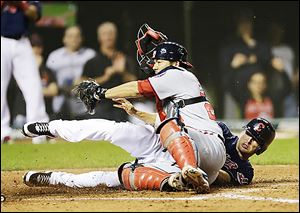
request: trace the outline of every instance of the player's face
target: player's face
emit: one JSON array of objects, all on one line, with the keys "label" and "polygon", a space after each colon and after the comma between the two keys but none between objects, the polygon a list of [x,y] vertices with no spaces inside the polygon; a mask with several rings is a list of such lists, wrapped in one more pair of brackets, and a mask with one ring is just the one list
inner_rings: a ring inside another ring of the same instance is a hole
[{"label": "player's face", "polygon": [[243,132],[238,141],[237,148],[241,154],[247,158],[251,156],[255,153],[255,151],[259,144],[258,143],[254,138],[248,135],[244,132]]},{"label": "player's face", "polygon": [[71,50],[74,51],[78,50],[80,47],[82,42],[82,38],[80,29],[77,27],[70,27],[70,28],[66,30],[63,42],[66,47]]},{"label": "player's face", "polygon": [[174,62],[171,62],[167,60],[158,59],[154,59],[154,63],[153,70],[154,70],[156,74],[160,72],[162,70],[168,67],[173,65]]},{"label": "player's face", "polygon": [[106,48],[114,48],[115,46],[117,35],[116,29],[112,26],[110,25],[106,25],[101,27],[98,29],[98,40],[101,45],[102,46]]},{"label": "player's face", "polygon": [[266,79],[263,73],[255,73],[250,79],[249,83],[248,84],[249,91],[251,92],[253,96],[256,95],[262,95],[265,91],[267,86],[266,83]]}]

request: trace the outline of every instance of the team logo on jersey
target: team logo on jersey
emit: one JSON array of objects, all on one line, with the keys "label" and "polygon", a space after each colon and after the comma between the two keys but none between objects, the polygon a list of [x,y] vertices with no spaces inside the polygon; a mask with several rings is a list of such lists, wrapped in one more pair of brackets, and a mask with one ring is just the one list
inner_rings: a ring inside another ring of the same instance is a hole
[{"label": "team logo on jersey", "polygon": [[242,185],[244,184],[248,184],[248,178],[247,178],[241,173],[237,172],[237,178],[238,182]]},{"label": "team logo on jersey", "polygon": [[228,154],[226,154],[226,160],[224,166],[226,168],[231,170],[232,169],[237,169],[238,168],[238,164],[231,160],[230,159],[230,155]]},{"label": "team logo on jersey", "polygon": [[264,130],[265,126],[263,123],[258,123],[254,125],[253,129],[257,132],[261,132],[263,128]]}]

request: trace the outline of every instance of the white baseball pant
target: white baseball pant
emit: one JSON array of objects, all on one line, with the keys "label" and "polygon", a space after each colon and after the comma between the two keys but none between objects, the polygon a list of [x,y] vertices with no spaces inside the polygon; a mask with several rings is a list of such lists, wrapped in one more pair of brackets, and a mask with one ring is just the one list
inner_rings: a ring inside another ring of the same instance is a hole
[{"label": "white baseball pant", "polygon": [[23,94],[26,104],[26,112],[27,122],[38,121],[48,121],[49,119],[47,114],[45,108],[44,100],[42,92],[42,85],[40,76],[30,43],[28,38],[23,37],[19,40],[1,37],[1,141],[5,136],[9,136],[11,131],[10,125],[10,114],[7,102],[7,89],[12,75],[15,77],[16,81],[20,88]]},{"label": "white baseball pant", "polygon": [[[104,141],[109,141],[113,144],[120,147],[130,153],[133,157],[138,158],[138,163],[143,163],[144,165],[165,171],[169,173],[180,172],[180,169],[176,166],[174,166],[174,160],[170,154],[166,151],[164,151],[159,139],[159,135],[155,134],[154,128],[150,125],[134,124],[127,122],[118,122],[102,119],[89,119],[91,120],[70,121],[56,120],[49,122],[49,128],[51,133],[64,139],[71,142],[78,142],[85,139],[90,140]],[[63,185],[76,188],[89,187],[94,187],[102,184],[112,188],[120,185],[117,172],[105,171],[95,171],[81,174],[75,174],[64,172],[52,172],[50,179],[50,184],[55,185]]]},{"label": "white baseball pant", "polygon": [[219,171],[225,163],[226,159],[226,149],[224,144],[222,140],[221,141],[222,136],[208,130],[199,130],[187,127],[186,127],[189,135],[193,140],[195,144],[197,151],[196,150],[197,155],[198,167],[205,171],[208,176],[208,180],[209,184],[213,183],[216,179],[219,173]]}]

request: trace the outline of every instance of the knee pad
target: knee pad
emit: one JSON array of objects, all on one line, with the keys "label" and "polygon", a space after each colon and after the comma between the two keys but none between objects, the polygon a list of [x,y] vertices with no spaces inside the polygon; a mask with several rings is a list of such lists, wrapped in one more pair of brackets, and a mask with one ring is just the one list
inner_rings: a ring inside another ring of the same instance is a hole
[{"label": "knee pad", "polygon": [[134,190],[160,190],[162,184],[164,180],[170,176],[170,174],[166,172],[153,168],[149,167],[145,167],[141,165],[131,166],[134,164],[126,164],[128,165],[124,165],[120,176],[121,180],[120,181],[126,189],[131,191]]},{"label": "knee pad", "polygon": [[174,159],[179,167],[182,169],[184,166],[189,165],[193,167],[197,167],[197,161],[196,154],[197,150],[196,149],[193,141],[182,129],[176,122],[177,121],[173,119],[166,122],[164,124],[161,128],[160,126],[160,133],[159,131],[161,141],[163,145],[167,149]]}]

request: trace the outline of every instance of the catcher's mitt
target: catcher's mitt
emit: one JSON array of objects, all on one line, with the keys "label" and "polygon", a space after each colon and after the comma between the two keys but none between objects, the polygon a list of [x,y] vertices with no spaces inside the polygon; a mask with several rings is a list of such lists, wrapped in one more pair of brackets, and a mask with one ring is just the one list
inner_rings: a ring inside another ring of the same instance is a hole
[{"label": "catcher's mitt", "polygon": [[97,102],[98,102],[102,99],[100,98],[104,98],[104,95],[107,89],[106,89],[102,87],[93,80],[85,80],[76,86],[73,90],[73,91],[78,98],[83,102],[87,109],[87,112],[92,115],[95,113],[95,109]]}]

